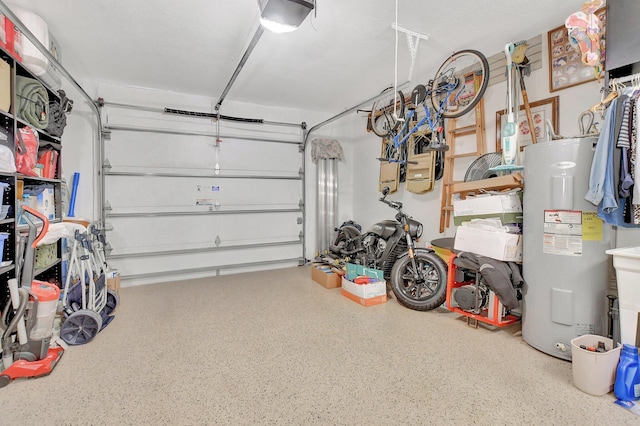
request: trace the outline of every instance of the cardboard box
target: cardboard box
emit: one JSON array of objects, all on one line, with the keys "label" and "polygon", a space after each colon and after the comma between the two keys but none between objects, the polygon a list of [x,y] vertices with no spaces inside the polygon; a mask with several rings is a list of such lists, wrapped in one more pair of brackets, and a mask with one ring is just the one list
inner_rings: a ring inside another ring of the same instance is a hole
[{"label": "cardboard box", "polygon": [[9,64],[5,61],[0,59],[0,108],[2,111],[9,112],[11,105],[11,68]]},{"label": "cardboard box", "polygon": [[469,252],[503,261],[513,261],[518,262],[522,261],[522,235],[482,229],[469,226],[461,226],[457,228],[454,244],[454,249],[456,250]]},{"label": "cardboard box", "polygon": [[523,217],[522,202],[518,193],[506,193],[508,194],[471,196],[465,199],[455,200],[453,204],[454,225],[459,225],[463,222],[481,218],[499,218],[503,224],[510,223],[522,223]]},{"label": "cardboard box", "polygon": [[357,284],[349,280],[345,277],[342,277],[342,294],[352,300],[364,306],[371,306],[387,302],[386,285],[386,281],[379,281],[366,284]]},{"label": "cardboard box", "polygon": [[376,269],[371,268],[367,268],[361,265],[347,263],[347,271],[346,276],[349,280],[353,280],[355,278],[359,276],[368,276],[380,280],[384,280],[384,275],[383,271]]},{"label": "cardboard box", "polygon": [[386,294],[367,299],[359,297],[349,292],[342,288],[341,293],[344,296],[354,301],[355,302],[367,307],[380,304],[387,302],[387,296]]},{"label": "cardboard box", "polygon": [[312,268],[312,279],[321,285],[326,288],[336,288],[341,286],[341,276],[333,271],[330,267],[321,265],[314,265]]},{"label": "cardboard box", "polygon": [[36,201],[36,210],[42,213],[50,220],[55,219],[55,210],[54,187],[47,187],[37,196]]},{"label": "cardboard box", "polygon": [[119,295],[120,289],[121,279],[118,271],[109,271],[106,273],[107,281],[107,288],[112,290],[118,293]]}]

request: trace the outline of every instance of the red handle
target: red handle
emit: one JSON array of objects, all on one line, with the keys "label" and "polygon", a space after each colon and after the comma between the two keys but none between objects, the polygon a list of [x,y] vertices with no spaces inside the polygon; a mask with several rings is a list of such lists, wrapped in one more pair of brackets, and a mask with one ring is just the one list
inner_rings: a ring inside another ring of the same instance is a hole
[{"label": "red handle", "polygon": [[22,208],[25,211],[35,216],[43,221],[43,227],[40,233],[37,237],[32,244],[32,248],[36,248],[38,242],[43,239],[46,234],[48,230],[49,225],[49,221],[47,217],[42,213],[26,205],[23,205]]}]

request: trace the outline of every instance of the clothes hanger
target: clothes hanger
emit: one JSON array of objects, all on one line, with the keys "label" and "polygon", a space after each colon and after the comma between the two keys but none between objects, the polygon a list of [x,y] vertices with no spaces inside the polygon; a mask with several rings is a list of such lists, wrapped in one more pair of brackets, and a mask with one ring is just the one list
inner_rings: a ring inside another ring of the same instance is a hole
[{"label": "clothes hanger", "polygon": [[613,79],[610,84],[611,90],[606,97],[604,95],[605,91],[603,87],[601,101],[589,108],[589,111],[603,115],[609,103],[619,96],[618,89],[619,86],[616,79]]}]

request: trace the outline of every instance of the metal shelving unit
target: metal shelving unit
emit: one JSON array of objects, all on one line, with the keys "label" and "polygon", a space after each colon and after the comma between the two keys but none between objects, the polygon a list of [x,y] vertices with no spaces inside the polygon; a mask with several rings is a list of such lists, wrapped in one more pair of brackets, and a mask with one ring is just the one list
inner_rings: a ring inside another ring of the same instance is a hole
[{"label": "metal shelving unit", "polygon": [[[5,242],[1,260],[12,264],[0,267],[0,299],[4,300],[8,293],[7,280],[17,277],[16,264],[16,255],[21,236],[28,232],[28,225],[18,224],[18,212],[20,201],[18,197],[18,186],[45,184],[52,185],[54,189],[55,217],[51,222],[60,222],[62,217],[61,180],[57,178],[60,174],[61,155],[58,155],[56,166],[56,179],[27,176],[18,173],[0,173],[0,181],[8,183],[9,187],[4,192],[2,204],[10,206],[7,218],[0,220],[0,231],[10,233],[9,238]],[[39,81],[47,90],[50,99],[57,98],[58,94],[31,73],[8,52],[0,47],[0,58],[9,64],[11,69],[11,105],[9,111],[0,111],[0,124],[8,138],[3,143],[11,149],[15,157],[15,136],[18,129],[30,125],[28,122],[16,116],[13,110],[18,103],[18,95],[15,90],[16,75],[25,76]],[[61,243],[57,242],[57,253],[58,260],[51,265],[35,271],[35,277],[44,280],[53,280],[61,282]],[[62,145],[61,138],[49,134],[43,130],[33,128],[37,131],[39,138],[39,147],[50,147],[61,153]]]}]

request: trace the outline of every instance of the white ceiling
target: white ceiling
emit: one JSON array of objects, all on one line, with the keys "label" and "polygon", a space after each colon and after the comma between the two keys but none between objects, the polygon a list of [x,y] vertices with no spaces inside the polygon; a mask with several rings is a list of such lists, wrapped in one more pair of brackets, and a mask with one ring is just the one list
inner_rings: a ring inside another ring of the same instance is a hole
[{"label": "white ceiling", "polygon": [[[49,28],[61,46],[63,66],[79,81],[85,78],[208,96],[217,99],[229,81],[258,26],[258,0],[10,0],[4,3],[14,4],[37,13],[48,22]],[[340,112],[370,98],[394,81],[396,35],[391,25],[395,20],[395,0],[317,0],[317,15],[307,19],[296,32],[285,34],[264,33],[227,96],[228,100],[335,113]],[[506,43],[530,38],[562,24],[567,16],[580,8],[584,0],[398,0],[398,25],[430,37],[419,44],[413,80],[426,82],[450,52],[467,48],[477,49],[489,56],[502,50]],[[405,36],[401,32],[398,39],[398,82],[407,81],[411,61]]]}]

